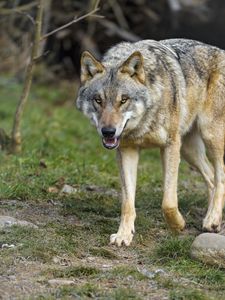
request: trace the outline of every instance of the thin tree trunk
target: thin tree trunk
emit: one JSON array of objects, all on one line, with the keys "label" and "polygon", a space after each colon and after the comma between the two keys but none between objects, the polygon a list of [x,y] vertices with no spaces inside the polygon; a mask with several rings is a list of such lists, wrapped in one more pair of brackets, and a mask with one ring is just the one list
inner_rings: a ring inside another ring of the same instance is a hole
[{"label": "thin tree trunk", "polygon": [[[24,84],[21,96],[17,106],[16,112],[14,117],[11,136],[9,137],[5,131],[0,128],[0,150],[5,150],[9,153],[17,153],[21,152],[21,124],[22,118],[24,111],[25,106],[27,102],[32,82],[34,69],[37,60],[42,54],[40,50],[44,51],[43,50],[43,46],[42,44],[45,39],[50,36],[61,30],[66,28],[79,21],[90,16],[102,18],[103,17],[95,14],[99,9],[97,6],[100,0],[96,0],[94,9],[88,13],[78,18],[76,18],[60,27],[48,33],[41,36],[42,30],[43,17],[43,13],[45,6],[44,0],[39,0],[37,7],[37,13],[35,23],[35,28],[34,39],[31,52],[30,60],[26,70]],[[49,0],[49,4],[50,6],[51,0]]]},{"label": "thin tree trunk", "polygon": [[11,146],[11,151],[9,152],[16,153],[17,153],[21,151],[21,122],[26,102],[27,102],[33,77],[34,66],[39,55],[39,43],[41,38],[42,22],[43,16],[44,0],[39,0],[37,8],[37,14],[35,22],[35,33],[34,38],[31,55],[30,61],[27,67],[26,71],[25,80],[21,97],[17,107],[14,119],[12,134],[11,139],[12,137]]}]

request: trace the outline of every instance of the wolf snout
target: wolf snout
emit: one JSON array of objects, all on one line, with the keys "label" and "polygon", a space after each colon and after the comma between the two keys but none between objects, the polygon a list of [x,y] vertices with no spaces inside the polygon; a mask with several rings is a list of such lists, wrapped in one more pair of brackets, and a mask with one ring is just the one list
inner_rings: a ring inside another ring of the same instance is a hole
[{"label": "wolf snout", "polygon": [[116,128],[110,127],[104,127],[101,129],[102,137],[103,146],[108,149],[114,149],[118,147],[119,145],[119,137],[116,136]]},{"label": "wolf snout", "polygon": [[104,127],[101,129],[102,135],[104,138],[112,138],[114,137],[116,132],[116,128],[110,127]]}]

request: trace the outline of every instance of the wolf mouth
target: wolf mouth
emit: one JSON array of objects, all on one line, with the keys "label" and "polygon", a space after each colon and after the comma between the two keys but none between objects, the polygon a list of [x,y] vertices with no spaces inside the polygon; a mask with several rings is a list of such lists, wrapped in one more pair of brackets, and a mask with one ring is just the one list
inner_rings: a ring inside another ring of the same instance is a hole
[{"label": "wolf mouth", "polygon": [[[111,149],[116,149],[119,145],[120,141],[120,137],[121,135],[118,137],[107,138],[103,137],[102,140],[103,146],[108,149],[113,150]],[[127,119],[122,131],[123,132],[126,127],[129,120],[130,119]]]},{"label": "wolf mouth", "polygon": [[119,142],[120,142],[118,137],[114,137],[112,138],[102,138],[102,142],[104,147],[111,150],[114,149],[115,149],[119,146]]}]

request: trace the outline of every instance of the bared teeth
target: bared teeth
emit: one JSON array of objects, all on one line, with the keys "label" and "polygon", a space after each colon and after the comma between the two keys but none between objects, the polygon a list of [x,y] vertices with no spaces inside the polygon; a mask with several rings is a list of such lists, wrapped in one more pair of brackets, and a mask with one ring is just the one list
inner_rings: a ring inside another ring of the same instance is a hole
[{"label": "bared teeth", "polygon": [[104,148],[105,147],[109,149],[113,149],[116,148],[119,144],[119,139],[117,138],[110,138],[106,139],[104,137],[102,141],[103,141]]},{"label": "bared teeth", "polygon": [[109,143],[110,144],[114,144],[116,142],[116,138],[111,138],[109,139],[104,139],[104,141],[108,144]]}]

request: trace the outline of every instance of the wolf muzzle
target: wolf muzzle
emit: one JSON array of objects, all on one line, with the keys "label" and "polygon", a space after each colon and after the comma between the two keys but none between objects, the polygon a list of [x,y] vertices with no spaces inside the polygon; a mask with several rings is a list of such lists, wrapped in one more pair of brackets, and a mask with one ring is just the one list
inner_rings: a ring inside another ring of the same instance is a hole
[{"label": "wolf muzzle", "polygon": [[119,138],[115,136],[116,130],[115,128],[111,127],[103,127],[101,130],[103,138],[102,136],[102,138],[103,146],[108,149],[114,149],[118,147],[119,143]]}]

